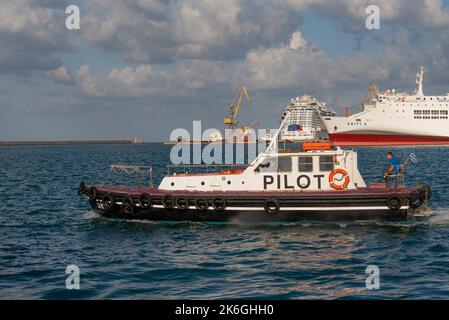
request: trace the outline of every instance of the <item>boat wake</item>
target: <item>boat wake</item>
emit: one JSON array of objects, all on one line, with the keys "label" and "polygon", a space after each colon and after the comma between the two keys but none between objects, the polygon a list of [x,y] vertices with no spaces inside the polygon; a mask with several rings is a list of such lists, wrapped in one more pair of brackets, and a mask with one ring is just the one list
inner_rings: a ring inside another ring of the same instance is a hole
[{"label": "boat wake", "polygon": [[201,222],[179,221],[155,221],[139,219],[117,219],[105,217],[92,210],[85,213],[83,218],[87,220],[101,220],[114,222],[119,221],[119,222],[145,224],[150,225],[180,227],[225,227],[262,228],[325,228],[346,229],[354,227],[380,227],[403,228],[408,229],[418,227],[428,227],[445,225],[449,225],[449,208],[444,208],[440,210],[431,211],[428,207],[417,215],[406,220],[402,221],[361,220],[345,221],[317,221],[307,220],[295,222],[275,222],[241,221],[237,219],[227,222]]},{"label": "boat wake", "polygon": [[90,211],[85,213],[83,217],[83,219],[90,220],[104,218],[101,215],[92,210]]},{"label": "boat wake", "polygon": [[429,225],[431,226],[433,225],[434,226],[449,225],[449,208],[444,208],[443,210],[439,211],[436,212],[429,220]]}]

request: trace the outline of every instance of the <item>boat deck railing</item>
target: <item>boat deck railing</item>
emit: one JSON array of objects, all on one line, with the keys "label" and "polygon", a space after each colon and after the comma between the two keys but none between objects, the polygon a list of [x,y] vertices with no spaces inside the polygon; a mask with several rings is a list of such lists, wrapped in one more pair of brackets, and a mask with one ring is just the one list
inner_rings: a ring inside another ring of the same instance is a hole
[{"label": "boat deck railing", "polygon": [[[391,190],[394,189],[400,189],[405,187],[405,170],[407,166],[407,165],[406,161],[404,164],[400,164],[399,166],[399,170],[398,174],[388,174],[385,179],[387,189]],[[385,167],[384,169],[384,173],[387,172],[388,168],[389,167]]]},{"label": "boat deck railing", "polygon": [[185,174],[200,173],[205,173],[207,174],[219,171],[220,169],[225,170],[246,169],[250,164],[183,164],[185,165],[179,164],[181,165],[166,165],[167,171],[167,175]]},{"label": "boat deck railing", "polygon": [[402,173],[400,173],[396,175],[388,175],[386,178],[386,185],[387,189],[391,190],[396,189],[401,189],[405,187],[405,175]]},{"label": "boat deck railing", "polygon": [[[118,185],[121,187],[127,186],[133,184],[140,189],[143,185],[153,188],[153,171],[151,166],[139,166],[133,165],[115,164],[111,166],[111,184],[114,186]],[[131,177],[135,178],[134,183],[131,183],[130,178]],[[147,179],[148,183],[142,183]]]}]

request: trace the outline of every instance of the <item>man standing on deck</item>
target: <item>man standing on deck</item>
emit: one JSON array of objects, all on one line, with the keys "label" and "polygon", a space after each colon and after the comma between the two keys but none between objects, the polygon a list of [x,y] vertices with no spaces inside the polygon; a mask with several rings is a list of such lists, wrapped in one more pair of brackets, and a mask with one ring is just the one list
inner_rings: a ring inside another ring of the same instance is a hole
[{"label": "man standing on deck", "polygon": [[395,175],[399,174],[400,170],[400,162],[398,158],[394,156],[392,152],[387,152],[387,154],[386,156],[388,160],[388,167],[384,175],[384,179],[385,179],[390,175]]}]

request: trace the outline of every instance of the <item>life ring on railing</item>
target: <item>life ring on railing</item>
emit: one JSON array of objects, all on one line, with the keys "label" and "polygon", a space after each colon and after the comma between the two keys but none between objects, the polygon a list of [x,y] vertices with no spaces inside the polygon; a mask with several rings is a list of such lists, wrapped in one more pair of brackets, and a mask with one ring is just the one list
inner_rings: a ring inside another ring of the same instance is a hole
[{"label": "life ring on railing", "polygon": [[[348,173],[346,170],[342,169],[335,169],[330,173],[329,178],[329,182],[331,187],[336,190],[343,190],[347,188],[350,182],[350,178]],[[342,184],[339,184],[335,183],[334,179],[336,174],[340,174],[343,175],[342,179],[338,180],[340,181],[344,179],[344,180]]]},{"label": "life ring on railing", "polygon": [[105,194],[102,198],[101,202],[102,202],[103,209],[108,211],[112,209],[114,205],[114,200],[113,196],[109,194]]},{"label": "life ring on railing", "polygon": [[134,203],[132,198],[128,196],[122,202],[122,212],[126,214],[133,214],[134,212]]},{"label": "life ring on railing", "polygon": [[162,205],[167,209],[172,209],[174,207],[175,203],[173,196],[169,194],[168,194],[164,196],[162,200]]},{"label": "life ring on railing", "polygon": [[212,204],[213,208],[217,211],[223,211],[226,207],[226,200],[223,198],[219,197],[212,199]]},{"label": "life ring on railing", "polygon": [[185,210],[189,208],[189,203],[188,199],[184,197],[180,197],[175,200],[177,208],[182,209],[180,210]]}]

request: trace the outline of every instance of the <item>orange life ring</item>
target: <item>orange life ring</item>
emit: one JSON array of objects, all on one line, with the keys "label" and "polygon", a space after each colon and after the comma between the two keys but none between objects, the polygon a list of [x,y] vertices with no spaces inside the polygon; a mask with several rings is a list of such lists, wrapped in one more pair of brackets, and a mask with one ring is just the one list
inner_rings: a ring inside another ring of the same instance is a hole
[{"label": "orange life ring", "polygon": [[[329,176],[329,182],[331,187],[336,190],[343,190],[347,188],[350,182],[350,178],[348,173],[346,170],[342,169],[334,169]],[[344,178],[344,180],[343,184],[337,184],[334,182],[334,178],[336,174],[342,174]]]}]

